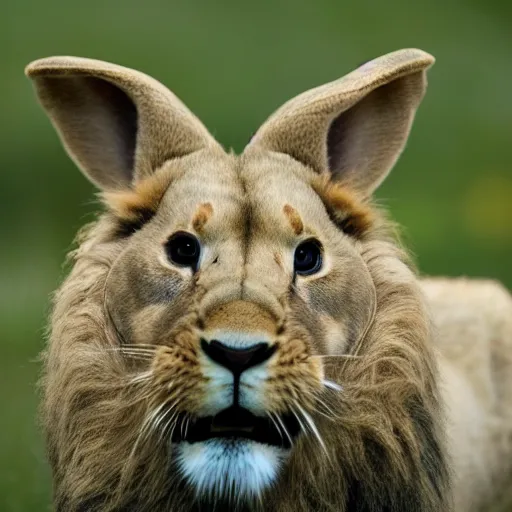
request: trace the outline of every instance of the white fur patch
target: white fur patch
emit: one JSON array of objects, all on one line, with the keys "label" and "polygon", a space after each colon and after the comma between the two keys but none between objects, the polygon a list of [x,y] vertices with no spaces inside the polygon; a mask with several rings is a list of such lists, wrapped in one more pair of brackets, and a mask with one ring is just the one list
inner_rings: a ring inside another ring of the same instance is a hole
[{"label": "white fur patch", "polygon": [[[207,377],[205,397],[199,415],[203,416],[217,415],[220,411],[229,407],[233,404],[234,400],[233,394],[234,390],[234,377],[232,372],[214,362],[205,355],[200,353],[200,359],[203,370],[203,374]],[[264,363],[250,368],[241,374],[239,392],[239,404],[257,415],[265,415],[266,411],[264,393],[265,387],[265,383],[268,378],[268,368],[266,363]]]},{"label": "white fur patch", "polygon": [[274,482],[278,474],[279,469],[288,452],[287,450],[247,440],[211,439],[205,442],[191,443],[180,443],[177,447],[176,453],[179,466],[184,477],[196,490],[198,495],[208,495],[212,498],[225,497],[231,497],[235,501],[242,499],[257,499],[263,490]]},{"label": "white fur patch", "polygon": [[200,416],[205,416],[214,415],[218,413],[222,410],[229,407],[233,404],[233,395],[234,377],[232,372],[210,360],[206,355],[201,354],[200,358],[204,376],[207,378],[206,387],[207,389],[203,401],[200,413]]},{"label": "white fur patch", "polygon": [[256,415],[264,416],[267,410],[265,396],[264,397],[265,384],[269,376],[267,365],[258,365],[242,373],[240,378],[239,399],[240,406],[246,408]]}]

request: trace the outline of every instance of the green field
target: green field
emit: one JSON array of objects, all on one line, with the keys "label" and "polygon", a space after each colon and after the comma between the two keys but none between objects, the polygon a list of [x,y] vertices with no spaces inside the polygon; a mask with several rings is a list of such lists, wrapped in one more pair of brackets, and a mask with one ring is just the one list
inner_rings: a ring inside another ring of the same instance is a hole
[{"label": "green field", "polygon": [[35,387],[39,367],[36,359],[43,344],[49,294],[61,280],[63,259],[79,226],[90,219],[95,207],[94,190],[67,158],[23,74],[24,65],[36,58],[58,54],[78,55],[108,60],[142,70],[164,82],[197,114],[223,145],[241,150],[251,134],[272,110],[297,92],[339,77],[370,58],[404,47],[419,47],[435,55],[438,61],[429,74],[430,88],[418,115],[407,150],[377,197],[405,228],[406,240],[417,257],[421,271],[430,274],[488,276],[499,279],[512,288],[512,29],[512,4],[506,0],[434,0],[419,3],[408,0],[343,2],[337,0],[245,2],[230,0],[221,2],[141,0],[73,2],[61,0],[7,0],[0,15],[1,66],[0,79],[0,219],[0,334],[3,352],[0,361],[0,395],[2,406],[0,434],[0,512],[31,512],[49,510],[50,482],[35,421],[37,401]]}]

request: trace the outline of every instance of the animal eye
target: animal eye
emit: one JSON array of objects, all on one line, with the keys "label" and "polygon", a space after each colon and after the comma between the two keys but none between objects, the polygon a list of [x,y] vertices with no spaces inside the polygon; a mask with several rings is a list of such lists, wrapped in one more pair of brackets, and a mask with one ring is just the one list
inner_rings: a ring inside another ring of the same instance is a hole
[{"label": "animal eye", "polygon": [[167,255],[170,261],[176,265],[184,267],[189,267],[196,271],[198,265],[200,254],[200,244],[196,237],[186,232],[178,232],[171,236],[165,245]]},{"label": "animal eye", "polygon": [[294,272],[301,275],[310,275],[319,271],[322,265],[322,248],[320,243],[316,240],[308,240],[303,242],[296,248],[294,258]]}]

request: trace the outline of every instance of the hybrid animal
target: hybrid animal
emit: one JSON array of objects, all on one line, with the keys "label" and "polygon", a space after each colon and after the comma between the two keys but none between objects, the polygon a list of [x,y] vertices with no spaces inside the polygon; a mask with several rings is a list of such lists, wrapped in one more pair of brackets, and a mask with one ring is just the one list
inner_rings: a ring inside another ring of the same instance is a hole
[{"label": "hybrid animal", "polygon": [[494,281],[421,280],[395,238],[393,226],[372,202],[372,194],[390,171],[403,149],[426,86],[425,73],[435,60],[423,51],[408,48],[370,61],[339,80],[303,93],[282,106],[261,126],[240,156],[226,152],[199,121],[165,86],[140,72],[104,62],[72,57],[53,57],[35,61],[26,68],[42,104],[73,161],[100,190],[105,207],[98,220],[81,231],[72,259],[74,267],[55,296],[50,337],[44,356],[42,415],[53,476],[55,508],[60,512],[128,511],[139,512],[225,510],[287,512],[327,511],[344,512],[472,512],[497,501],[510,482],[512,418],[512,301],[508,292]]}]

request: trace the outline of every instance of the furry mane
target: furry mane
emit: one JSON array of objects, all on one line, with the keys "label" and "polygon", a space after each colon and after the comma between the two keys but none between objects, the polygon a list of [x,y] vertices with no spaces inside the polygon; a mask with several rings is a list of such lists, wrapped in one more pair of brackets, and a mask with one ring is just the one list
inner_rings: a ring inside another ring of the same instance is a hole
[{"label": "furry mane", "polygon": [[[277,486],[261,500],[277,511],[308,510],[316,503],[345,503],[343,510],[362,512],[377,510],[413,510],[432,511],[449,510],[449,477],[443,437],[442,412],[436,383],[437,375],[431,343],[431,326],[417,279],[409,267],[407,254],[388,241],[373,240],[360,243],[360,250],[375,283],[377,306],[371,328],[340,369],[327,363],[326,372],[334,381],[343,383],[343,392],[339,402],[332,397],[328,407],[336,408],[336,429],[331,429],[325,443],[337,446],[342,454],[339,467],[309,445],[311,440],[306,439],[299,446]],[[105,311],[103,300],[106,277],[122,243],[113,236],[115,223],[107,213],[83,236],[74,257],[74,269],[55,298],[55,308],[52,320],[52,337],[66,340],[65,347],[51,344],[43,385],[45,392],[43,408],[50,458],[54,467],[57,510],[79,510],[102,511],[124,509],[151,510],[163,503],[170,509],[179,509],[190,496],[182,484],[169,476],[167,455],[159,444],[141,451],[144,455],[135,466],[130,459],[145,405],[126,386],[127,379],[134,371],[116,349],[119,341]],[[288,489],[294,489],[294,501],[289,504]],[[139,477],[126,479],[133,472]]]},{"label": "furry mane", "polygon": [[69,256],[73,268],[54,297],[49,339],[44,354],[41,414],[53,476],[55,509],[59,512],[157,512],[170,510],[197,511],[229,508],[237,512],[452,512],[476,512],[505,491],[511,472],[512,301],[508,292],[495,283],[420,279],[398,238],[396,227],[371,197],[400,156],[426,88],[426,72],[435,59],[421,50],[406,49],[372,60],[342,78],[306,92],[285,103],[262,124],[240,156],[225,151],[177,97],[160,83],[138,71],[99,61],[70,57],[46,58],[28,65],[27,72],[70,157],[99,189],[105,211],[77,235],[77,247]]}]

